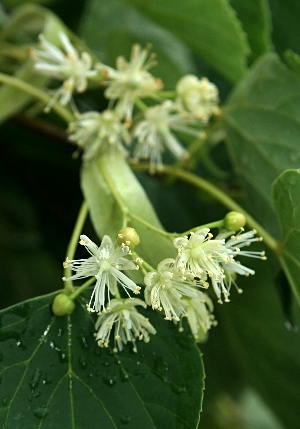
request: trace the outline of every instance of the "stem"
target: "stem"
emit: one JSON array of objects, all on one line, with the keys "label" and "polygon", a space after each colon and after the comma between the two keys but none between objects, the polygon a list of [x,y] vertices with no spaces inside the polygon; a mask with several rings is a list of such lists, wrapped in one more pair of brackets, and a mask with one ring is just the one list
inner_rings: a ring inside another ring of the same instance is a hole
[{"label": "stem", "polygon": [[[145,275],[149,272],[155,271],[155,269],[149,264],[142,259],[136,252],[132,250],[131,253],[132,256],[135,260],[141,269],[144,275]],[[143,262],[139,262],[140,259]]]},{"label": "stem", "polygon": [[147,104],[144,103],[141,99],[137,98],[135,101],[135,105],[143,112],[145,112],[148,108]]},{"label": "stem", "polygon": [[[138,222],[142,225],[146,227],[146,228],[155,232],[171,240],[172,240],[172,237],[174,234],[168,232],[154,226],[138,216],[134,214],[130,213],[129,216],[129,218]],[[176,233],[175,235],[177,235]]]},{"label": "stem", "polygon": [[[224,220],[219,220],[221,221],[217,221],[209,223],[199,226],[193,228],[179,235],[181,236],[187,235],[200,229],[205,228],[211,228],[209,229],[215,228],[219,228],[223,226],[224,224]],[[176,234],[177,235],[178,237],[178,234]],[[175,237],[175,234],[174,235]]]},{"label": "stem", "polygon": [[[214,185],[208,181],[190,172],[172,166],[164,165],[162,174],[166,174],[174,178],[179,179],[187,183],[207,192],[226,207],[233,211],[241,212],[246,217],[247,223],[251,228],[256,230],[259,235],[262,236],[265,243],[268,247],[276,253],[277,249],[277,242],[255,219],[237,203],[226,194]],[[147,164],[142,163],[142,164],[131,165],[134,170],[144,171],[148,171],[150,166]]]},{"label": "stem", "polygon": [[171,99],[175,98],[176,94],[176,92],[174,91],[160,91],[158,94],[159,97],[166,99]]},{"label": "stem", "polygon": [[69,295],[69,299],[71,299],[73,301],[85,290],[92,284],[95,282],[95,278],[93,277],[87,281],[81,286],[77,288]]},{"label": "stem", "polygon": [[[28,94],[34,98],[48,104],[52,98],[52,97],[42,90],[37,88],[30,84],[22,80],[15,77],[0,73],[0,82],[7,84]],[[68,123],[74,119],[72,114],[69,111],[69,110],[60,105],[60,104],[56,102],[52,104],[52,108],[64,121]]]},{"label": "stem", "polygon": [[[88,208],[86,202],[84,201],[81,206],[72,234],[70,241],[68,245],[66,254],[66,258],[70,259],[74,258],[78,242],[78,238],[80,235],[82,231],[88,212]],[[65,268],[64,271],[64,277],[69,278],[72,274],[72,272],[70,268]],[[73,290],[73,283],[70,281],[69,285],[64,287],[68,292],[72,292]]]}]

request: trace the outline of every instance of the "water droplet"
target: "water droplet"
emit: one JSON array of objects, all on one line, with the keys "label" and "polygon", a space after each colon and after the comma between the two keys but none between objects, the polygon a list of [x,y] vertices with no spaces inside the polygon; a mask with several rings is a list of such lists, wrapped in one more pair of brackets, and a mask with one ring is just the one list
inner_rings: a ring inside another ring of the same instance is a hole
[{"label": "water droplet", "polygon": [[86,337],[82,336],[78,337],[77,337],[81,346],[83,349],[87,349],[89,348]]},{"label": "water droplet", "polygon": [[102,378],[104,384],[105,384],[111,387],[115,385],[117,380],[117,379],[116,375],[109,374],[105,374]]},{"label": "water droplet", "polygon": [[3,406],[4,406],[8,403],[7,402],[6,398],[3,398],[2,401]]},{"label": "water droplet", "polygon": [[122,382],[125,382],[129,380],[129,376],[127,372],[121,367],[120,368],[120,378]]},{"label": "water droplet", "polygon": [[51,384],[51,383],[53,380],[51,376],[47,373],[44,376],[44,377],[42,381],[44,385],[48,385]]},{"label": "water droplet", "polygon": [[79,359],[79,366],[83,369],[85,369],[87,367],[87,363],[84,357],[82,355]]},{"label": "water droplet", "polygon": [[61,337],[63,333],[63,329],[61,328],[59,328],[58,331],[57,336],[60,337]]},{"label": "water droplet", "polygon": [[131,417],[127,415],[122,415],[121,418],[121,422],[122,424],[126,424],[130,422],[131,421]]},{"label": "water droplet", "polygon": [[42,374],[42,370],[38,368],[36,368],[29,383],[31,390],[35,390],[38,385],[40,379]]},{"label": "water droplet", "polygon": [[67,355],[66,351],[60,350],[61,349],[57,350],[58,352],[59,359],[60,363],[66,363],[68,359],[67,360]]},{"label": "water droplet", "polygon": [[110,364],[108,361],[104,361],[103,363],[102,361],[102,365],[107,367],[111,365]]},{"label": "water droplet", "polygon": [[48,413],[48,411],[46,407],[39,407],[35,408],[33,413],[35,417],[39,418],[40,419],[44,418]]},{"label": "water droplet", "polygon": [[23,350],[27,347],[26,343],[21,339],[19,340],[18,340],[16,344],[18,348],[19,348]]}]

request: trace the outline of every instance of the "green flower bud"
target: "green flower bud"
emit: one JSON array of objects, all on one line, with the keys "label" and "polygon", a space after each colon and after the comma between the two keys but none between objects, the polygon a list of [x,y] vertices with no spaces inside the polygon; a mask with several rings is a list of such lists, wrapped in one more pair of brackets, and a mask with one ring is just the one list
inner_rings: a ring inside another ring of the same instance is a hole
[{"label": "green flower bud", "polygon": [[232,211],[228,213],[227,214],[224,219],[224,227],[229,231],[237,231],[244,227],[246,223],[246,219],[244,215],[241,213],[233,211]]},{"label": "green flower bud", "polygon": [[120,245],[123,244],[127,246],[132,250],[137,246],[140,242],[139,236],[134,228],[128,227],[121,229],[118,234],[118,241]]},{"label": "green flower bud", "polygon": [[63,293],[60,293],[55,297],[52,305],[52,309],[53,313],[57,316],[64,316],[68,314],[72,314],[75,308],[75,303],[69,297],[69,296]]}]

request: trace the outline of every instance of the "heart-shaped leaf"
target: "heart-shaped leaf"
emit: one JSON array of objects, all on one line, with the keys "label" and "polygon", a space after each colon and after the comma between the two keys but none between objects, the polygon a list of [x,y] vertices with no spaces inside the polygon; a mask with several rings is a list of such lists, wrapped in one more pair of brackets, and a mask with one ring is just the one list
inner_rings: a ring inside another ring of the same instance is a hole
[{"label": "heart-shaped leaf", "polygon": [[1,395],[0,426],[7,429],[45,429],[52,428],[78,429],[100,427],[104,429],[131,428],[155,429],[182,428],[189,429],[197,427],[202,400],[204,379],[203,365],[199,351],[187,328],[184,333],[179,333],[176,326],[164,320],[162,316],[150,310],[146,312],[157,331],[157,335],[152,335],[150,343],[138,342],[138,353],[133,353],[129,346],[119,354],[114,354],[110,348],[99,348],[93,336],[94,319],[86,310],[84,297],[79,299],[75,311],[71,316],[61,317],[53,316],[50,308],[55,293],[10,307],[1,312],[0,357]]}]

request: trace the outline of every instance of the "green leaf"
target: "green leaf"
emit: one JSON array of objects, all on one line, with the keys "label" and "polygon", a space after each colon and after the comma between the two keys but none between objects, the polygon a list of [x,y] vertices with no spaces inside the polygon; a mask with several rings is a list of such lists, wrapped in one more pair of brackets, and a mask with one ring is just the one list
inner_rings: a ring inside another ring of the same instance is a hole
[{"label": "green leaf", "polygon": [[[104,154],[97,160],[83,164],[81,175],[81,185],[89,210],[94,227],[99,237],[103,238],[103,235],[110,235],[114,240],[122,226],[122,214],[118,206],[112,193],[112,187],[130,213],[138,216],[155,227],[162,228],[153,208],[144,190],[122,156],[116,152],[113,154]],[[154,267],[162,260],[168,257],[176,257],[175,249],[171,241],[157,233],[150,230],[136,221],[133,221],[129,224],[136,229],[140,237],[141,244],[135,249],[139,255]],[[106,181],[109,180],[111,184]]]},{"label": "green leaf", "polygon": [[[226,354],[223,365],[228,364],[229,372],[232,365],[236,371],[241,370],[246,381],[258,391],[263,399],[270,407],[283,424],[285,429],[293,429],[299,425],[299,399],[300,365],[299,357],[300,351],[300,334],[286,328],[282,314],[279,298],[276,292],[272,278],[274,273],[269,265],[261,261],[253,261],[250,268],[255,268],[256,275],[243,279],[239,276],[238,283],[244,290],[243,295],[238,295],[232,292],[230,304],[217,308],[218,312],[216,316],[219,324],[223,326],[223,341],[231,348],[231,352]],[[223,355],[223,346],[221,341],[220,345],[215,345],[215,354]],[[299,312],[296,308],[295,318],[296,326],[300,324]],[[206,348],[211,346],[209,341],[203,348],[204,356],[206,356]],[[224,390],[224,384],[219,388]],[[244,381],[242,376],[239,381]],[[249,427],[253,427],[251,423]]]},{"label": "green leaf", "polygon": [[225,122],[227,134],[228,149],[237,174],[242,178],[247,196],[250,201],[250,210],[256,215],[258,220],[274,235],[279,236],[279,229],[276,221],[271,194],[272,183],[281,172],[288,168],[298,168],[300,158],[299,145],[300,121],[299,117],[300,105],[300,79],[283,65],[275,54],[267,54],[258,61],[245,78],[236,88],[229,100],[225,113]]},{"label": "green leaf", "polygon": [[43,297],[34,299],[9,308],[1,312],[1,329],[0,340],[1,352],[0,373],[2,380],[0,387],[1,394],[0,425],[6,429],[51,429],[56,428],[79,429],[100,427],[104,429],[130,428],[157,429],[179,428],[186,429],[197,428],[202,399],[204,371],[200,354],[191,335],[186,333],[179,333],[177,327],[172,323],[167,322],[158,314],[150,310],[146,312],[159,333],[152,336],[150,343],[138,342],[138,354],[133,353],[128,345],[120,354],[114,354],[110,348],[99,348],[93,336],[94,318],[86,311],[85,299],[81,298],[72,316],[66,317],[56,317],[52,315],[50,308],[55,293]]},{"label": "green leaf", "polygon": [[166,1],[154,0],[147,2],[140,0],[126,0],[132,5],[166,29],[185,42],[192,50],[200,55],[210,64],[230,80],[234,82],[238,80],[246,71],[246,58],[249,50],[245,35],[238,20],[229,4],[223,0],[200,0],[196,1],[192,0],[164,0]]},{"label": "green leaf", "polygon": [[248,0],[230,0],[230,2],[237,12],[238,16],[242,23],[245,31],[246,32],[251,49],[250,61],[252,62],[261,55],[271,50],[272,49],[271,34],[271,20],[269,6],[267,0],[253,0],[249,2]]},{"label": "green leaf", "polygon": [[300,285],[299,281],[300,275],[300,174],[299,170],[287,170],[279,176],[274,183],[273,188],[273,197],[276,210],[280,224],[282,229],[283,235],[279,248],[279,256],[280,260],[298,303],[300,306]]}]

